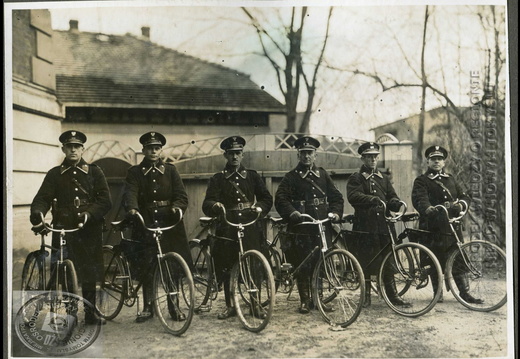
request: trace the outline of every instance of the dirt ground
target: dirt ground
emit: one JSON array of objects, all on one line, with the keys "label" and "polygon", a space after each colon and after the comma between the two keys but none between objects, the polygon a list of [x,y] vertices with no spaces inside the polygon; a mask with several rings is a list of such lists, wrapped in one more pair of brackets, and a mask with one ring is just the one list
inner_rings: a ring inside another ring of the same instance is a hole
[{"label": "dirt ground", "polygon": [[[460,358],[513,357],[513,353],[508,353],[507,320],[507,305],[494,312],[484,313],[471,311],[459,304],[451,294],[445,294],[444,303],[438,303],[432,311],[418,318],[407,318],[394,313],[384,302],[373,294],[372,306],[363,310],[357,321],[342,332],[331,331],[317,310],[303,316],[297,312],[297,292],[287,299],[287,294],[278,293],[273,319],[264,331],[256,334],[243,329],[237,318],[218,320],[216,316],[223,306],[223,296],[220,292],[212,311],[195,316],[188,331],[179,338],[165,333],[157,318],[141,324],[135,323],[136,307],[125,308],[117,318],[103,326],[102,332],[93,345],[76,356],[79,357],[116,358],[169,358],[184,359],[207,358],[369,358]],[[20,346],[19,342],[13,340],[15,356],[33,356],[32,352]]]}]

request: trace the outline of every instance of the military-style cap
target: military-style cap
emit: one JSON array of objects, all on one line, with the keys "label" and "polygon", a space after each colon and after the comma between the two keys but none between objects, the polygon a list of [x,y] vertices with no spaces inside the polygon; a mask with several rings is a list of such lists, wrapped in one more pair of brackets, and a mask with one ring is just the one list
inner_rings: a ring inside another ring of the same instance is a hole
[{"label": "military-style cap", "polygon": [[242,151],[246,143],[245,139],[239,136],[232,136],[223,140],[220,145],[220,148],[225,151]]},{"label": "military-style cap", "polygon": [[380,147],[377,143],[373,142],[365,142],[367,143],[363,143],[358,149],[358,153],[362,156],[365,155],[376,154],[380,154],[380,150],[379,152]]},{"label": "military-style cap", "polygon": [[59,140],[63,145],[75,143],[73,144],[79,144],[83,145],[87,140],[87,138],[85,134],[79,131],[71,130],[63,132],[60,136]]},{"label": "military-style cap", "polygon": [[306,150],[316,150],[319,146],[320,148],[320,143],[317,139],[307,136],[297,139],[294,143],[294,147],[299,150],[297,151]]},{"label": "military-style cap", "polygon": [[448,151],[444,148],[440,146],[434,145],[436,146],[432,146],[426,149],[425,153],[425,157],[428,159],[434,157],[443,157],[445,160],[448,156]]},{"label": "military-style cap", "polygon": [[142,135],[139,140],[143,147],[151,145],[157,145],[164,146],[166,143],[166,138],[161,134],[157,132],[149,132]]}]

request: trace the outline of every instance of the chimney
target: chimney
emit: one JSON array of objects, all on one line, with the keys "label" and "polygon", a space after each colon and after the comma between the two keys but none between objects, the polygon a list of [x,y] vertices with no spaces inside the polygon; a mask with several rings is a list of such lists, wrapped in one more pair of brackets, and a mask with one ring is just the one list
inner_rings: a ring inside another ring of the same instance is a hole
[{"label": "chimney", "polygon": [[79,30],[79,24],[78,20],[70,20],[69,23],[69,27],[70,25],[69,31],[74,32],[78,32]]},{"label": "chimney", "polygon": [[141,26],[142,36],[145,38],[149,40],[150,38],[150,27],[146,26],[142,27]]}]

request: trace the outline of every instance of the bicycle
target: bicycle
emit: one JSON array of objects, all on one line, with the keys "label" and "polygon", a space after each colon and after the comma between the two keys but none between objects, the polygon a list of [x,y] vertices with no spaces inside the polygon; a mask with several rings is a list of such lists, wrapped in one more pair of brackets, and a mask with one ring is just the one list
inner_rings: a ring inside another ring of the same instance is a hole
[{"label": "bicycle", "polygon": [[[447,207],[441,204],[434,206],[446,215],[452,235],[456,241],[456,247],[448,253],[444,271],[446,285],[458,302],[469,309],[477,311],[487,312],[495,310],[503,306],[507,301],[506,254],[498,245],[482,240],[472,240],[468,242],[464,242],[457,232],[456,227],[460,225],[463,217],[467,214],[469,207],[464,200],[457,201],[463,206],[462,210],[458,215],[451,218]],[[409,231],[414,233],[418,239],[425,243],[429,242],[427,238],[432,232],[416,229]],[[468,301],[459,291],[461,285],[473,298],[481,299],[474,304],[473,300]]]},{"label": "bicycle", "polygon": [[275,300],[274,278],[266,258],[259,250],[244,251],[242,242],[244,237],[244,228],[255,223],[261,215],[261,210],[258,206],[253,209],[257,217],[246,223],[233,223],[228,220],[224,209],[221,218],[227,225],[237,228],[237,239],[228,238],[215,235],[213,225],[220,219],[216,217],[200,217],[201,226],[208,228],[208,236],[204,239],[194,239],[190,241],[190,246],[195,269],[194,278],[197,296],[197,311],[207,311],[211,310],[212,301],[216,299],[219,289],[215,273],[215,269],[211,253],[211,249],[215,240],[237,241],[239,245],[238,260],[231,269],[231,294],[238,317],[245,329],[254,332],[259,332],[267,326],[272,316]]},{"label": "bicycle", "polygon": [[[120,230],[122,238],[121,243],[114,246],[107,245],[103,246],[104,264],[104,279],[101,286],[102,294],[98,309],[102,317],[108,320],[114,319],[120,312],[123,305],[131,307],[137,302],[137,311],[139,316],[139,292],[147,275],[153,270],[153,297],[154,310],[164,328],[168,333],[179,336],[186,332],[192,321],[194,309],[194,287],[192,275],[184,259],[178,254],[174,252],[163,253],[161,245],[162,233],[176,226],[182,219],[182,211],[180,211],[179,220],[172,225],[165,227],[147,227],[141,214],[137,212],[136,216],[143,227],[153,234],[154,243],[144,244],[157,249],[157,259],[147,270],[143,271],[135,278],[132,274],[130,264],[120,244],[137,242],[143,245],[143,242],[126,238],[124,233],[128,220],[112,222],[113,230]],[[185,314],[185,319],[181,319],[181,313]]]},{"label": "bicycle", "polygon": [[[41,236],[40,248],[28,254],[22,270],[21,300],[22,306],[19,313],[22,317],[23,322],[30,324],[31,321],[38,320],[50,330],[51,334],[45,339],[47,343],[59,345],[67,342],[74,334],[83,329],[78,324],[82,322],[87,325],[100,323],[96,315],[94,303],[89,303],[79,296],[79,290],[78,279],[75,267],[71,259],[67,258],[66,250],[67,246],[66,234],[78,231],[87,223],[87,218],[75,228],[71,229],[60,228],[56,229],[45,221],[43,214],[41,214],[41,224],[34,226],[32,230]],[[45,236],[52,232],[59,233],[59,248],[45,244]],[[96,320],[92,323],[79,319],[89,311]],[[46,261],[49,254],[48,249],[51,249],[51,261]],[[98,336],[100,329],[99,328],[92,334]],[[49,270],[50,272],[49,278],[46,277]],[[42,316],[46,318],[37,319]]]},{"label": "bicycle", "polygon": [[[407,237],[409,232],[407,228],[406,223],[414,219],[415,214],[406,214],[407,206],[405,202],[400,201],[402,210],[393,214],[387,211],[385,202],[381,201],[390,241],[365,264],[364,271],[383,256],[375,282],[376,291],[393,311],[401,315],[409,317],[417,317],[428,313],[438,301],[441,295],[441,288],[434,288],[430,281],[431,276],[436,276],[442,280],[442,270],[439,262],[431,250],[422,244],[402,241]],[[370,234],[368,233],[342,229],[338,241],[346,248],[352,247],[354,255],[361,242],[360,238]],[[385,284],[390,277],[395,281],[397,295],[410,304],[407,305],[398,305],[393,303]],[[396,239],[391,226],[398,221],[403,221],[405,229]],[[352,223],[353,215],[346,215],[343,221]],[[374,285],[373,280],[370,285]]]},{"label": "bicycle", "polygon": [[273,226],[278,228],[278,232],[273,241],[269,245],[270,261],[275,268],[277,289],[290,295],[295,284],[295,277],[316,252],[320,251],[320,257],[313,271],[311,290],[314,305],[316,306],[324,320],[333,328],[345,328],[354,322],[361,312],[365,296],[364,275],[361,266],[353,254],[346,250],[328,246],[326,239],[324,224],[333,218],[332,213],[322,220],[317,220],[307,214],[302,214],[303,218],[308,220],[294,226],[301,228],[310,227],[301,233],[317,233],[320,238],[320,242],[303,260],[296,268],[286,260],[284,252],[279,253],[277,248],[281,236],[295,235],[284,230],[285,224],[281,218],[270,217]]}]

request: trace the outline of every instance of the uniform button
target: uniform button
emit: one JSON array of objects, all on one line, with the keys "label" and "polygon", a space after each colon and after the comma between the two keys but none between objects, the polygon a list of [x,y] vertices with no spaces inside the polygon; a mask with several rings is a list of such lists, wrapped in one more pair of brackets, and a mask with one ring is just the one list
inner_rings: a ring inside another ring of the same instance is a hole
[{"label": "uniform button", "polygon": [[77,172],[75,171],[73,171],[73,174],[77,174]]},{"label": "uniform button", "polygon": [[156,182],[155,178],[154,180],[153,178],[153,182]]},{"label": "uniform button", "polygon": [[316,194],[313,194],[314,197],[316,197]]},{"label": "uniform button", "polygon": [[240,198],[237,198],[237,201],[240,202],[241,201]]},{"label": "uniform button", "polygon": [[240,191],[236,191],[237,195],[239,192]]},{"label": "uniform button", "polygon": [[153,173],[157,172],[154,170],[156,169],[152,170]]},{"label": "uniform button", "polygon": [[78,191],[78,188],[75,188],[75,191]]},{"label": "uniform button", "polygon": [[142,170],[145,170],[145,167],[143,167]]},{"label": "uniform button", "polygon": [[243,213],[238,213],[239,216],[243,215],[241,214]]},{"label": "uniform button", "polygon": [[154,210],[155,213],[159,212],[157,211],[159,210]]},{"label": "uniform button", "polygon": [[152,191],[155,193],[158,191],[156,190]]}]

